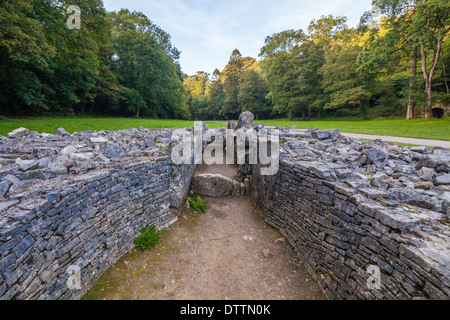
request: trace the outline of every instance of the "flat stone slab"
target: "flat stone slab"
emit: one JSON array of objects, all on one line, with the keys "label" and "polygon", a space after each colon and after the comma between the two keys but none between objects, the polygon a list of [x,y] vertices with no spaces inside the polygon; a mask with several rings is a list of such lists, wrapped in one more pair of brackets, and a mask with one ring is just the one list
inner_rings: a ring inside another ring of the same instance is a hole
[{"label": "flat stone slab", "polygon": [[242,194],[241,189],[241,184],[238,182],[222,175],[218,174],[204,173],[206,174],[198,174],[193,177],[192,181],[191,190],[195,193],[201,196],[219,197],[234,196],[238,196]]}]

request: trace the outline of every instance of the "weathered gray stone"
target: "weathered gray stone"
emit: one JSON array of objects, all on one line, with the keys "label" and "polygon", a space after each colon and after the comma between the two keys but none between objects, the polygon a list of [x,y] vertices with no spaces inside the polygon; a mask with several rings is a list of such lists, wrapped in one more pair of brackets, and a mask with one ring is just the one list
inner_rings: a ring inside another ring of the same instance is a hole
[{"label": "weathered gray stone", "polygon": [[101,148],[100,149],[104,156],[108,157],[112,160],[118,160],[125,157],[126,155],[125,150],[115,143],[109,143],[105,144],[102,144]]},{"label": "weathered gray stone", "polygon": [[334,129],[332,130],[326,130],[312,131],[311,133],[314,138],[321,140],[326,140],[335,137],[337,137],[340,133],[339,129]]},{"label": "weathered gray stone", "polygon": [[201,196],[222,197],[229,196],[233,195],[233,190],[237,187],[240,191],[240,183],[219,174],[199,174],[192,177],[192,182],[191,189],[197,194]]},{"label": "weathered gray stone", "polygon": [[5,196],[9,190],[9,189],[12,184],[11,182],[7,180],[4,180],[0,182],[0,198]]},{"label": "weathered gray stone", "polygon": [[236,129],[239,129],[244,128],[249,129],[253,128],[254,115],[250,112],[246,111],[248,112],[244,112],[240,115],[238,123],[236,127]]},{"label": "weathered gray stone", "polygon": [[432,181],[436,174],[435,170],[431,168],[422,167],[418,172],[418,176],[423,180],[428,181]]},{"label": "weathered gray stone", "polygon": [[73,154],[73,153],[77,152],[77,148],[76,148],[73,146],[68,146],[64,148],[63,148],[60,153],[67,156]]},{"label": "weathered gray stone", "polygon": [[58,136],[65,137],[71,135],[63,128],[58,128],[56,131],[55,135]]},{"label": "weathered gray stone", "polygon": [[437,176],[433,181],[434,184],[439,186],[442,185],[450,185],[450,174],[444,174],[446,175]]},{"label": "weathered gray stone", "polygon": [[414,152],[420,153],[422,154],[427,153],[428,149],[426,146],[418,146],[416,147],[411,147],[410,150]]},{"label": "weathered gray stone", "polygon": [[379,189],[373,188],[360,188],[359,190],[362,194],[371,199],[382,198],[389,197],[389,193],[386,192]]},{"label": "weathered gray stone", "polygon": [[39,166],[39,161],[33,160],[22,160],[21,158],[17,158],[16,163],[19,167],[19,170],[26,172],[26,171],[31,170],[37,169]]},{"label": "weathered gray stone", "polygon": [[414,188],[419,189],[427,189],[425,190],[431,189],[435,186],[434,185],[432,182],[418,182],[414,183]]},{"label": "weathered gray stone", "polygon": [[228,127],[226,128],[233,130],[235,130],[237,127],[237,125],[235,121],[232,120],[228,122]]},{"label": "weathered gray stone", "polygon": [[90,137],[90,142],[93,143],[106,143],[109,141],[106,138],[102,137]]},{"label": "weathered gray stone", "polygon": [[54,203],[58,202],[60,199],[60,195],[57,193],[50,193],[46,195],[46,198],[49,202]]},{"label": "weathered gray stone", "polygon": [[387,159],[387,154],[381,150],[376,148],[372,148],[368,150],[367,150],[366,154],[369,159],[370,159],[372,163],[376,163],[383,162]]},{"label": "weathered gray stone", "polygon": [[407,228],[412,228],[419,225],[420,221],[412,216],[406,212],[402,210],[396,210],[390,209],[392,210],[381,210],[377,211],[376,215],[376,219],[385,225],[399,230]]},{"label": "weathered gray stone", "polygon": [[270,249],[266,249],[264,250],[263,251],[264,257],[267,258],[271,258],[269,257],[273,256],[273,254]]},{"label": "weathered gray stone", "polygon": [[4,211],[10,207],[18,203],[18,201],[7,201],[5,202],[0,202],[0,212]]},{"label": "weathered gray stone", "polygon": [[436,154],[426,155],[422,158],[419,164],[420,167],[424,167],[433,168],[437,170],[439,172],[446,172],[450,171],[450,152],[446,152],[441,154]]},{"label": "weathered gray stone", "polygon": [[29,129],[23,128],[19,128],[12,131],[13,132],[8,133],[8,137],[11,138],[15,139],[19,139],[27,136],[30,135],[31,131]]}]

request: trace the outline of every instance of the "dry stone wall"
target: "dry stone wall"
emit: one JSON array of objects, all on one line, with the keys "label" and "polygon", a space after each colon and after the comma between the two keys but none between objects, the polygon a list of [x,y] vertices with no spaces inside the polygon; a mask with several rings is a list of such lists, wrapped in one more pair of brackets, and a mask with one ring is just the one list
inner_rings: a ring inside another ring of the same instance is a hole
[{"label": "dry stone wall", "polygon": [[[60,128],[55,135],[39,134],[22,128],[10,134],[10,138],[0,137],[0,299],[80,299],[100,276],[133,246],[132,242],[143,226],[155,225],[160,228],[172,223],[176,218],[187,194],[194,166],[174,166],[170,159],[170,130],[150,130],[141,128],[131,130],[108,132],[81,132],[70,135]],[[81,271],[79,287],[70,278],[74,276],[74,267]]]},{"label": "dry stone wall", "polygon": [[[379,141],[363,142],[341,136],[338,130],[320,131],[313,129],[307,131],[279,129],[283,130],[280,170],[276,176],[261,176],[258,169],[254,168],[251,183],[252,199],[268,223],[280,230],[295,248],[310,272],[330,298],[337,299],[450,299],[450,266],[449,189],[448,176],[450,151],[441,149],[403,148]],[[381,273],[381,287],[375,290],[367,284],[371,276],[368,272],[368,266],[378,267]]]}]

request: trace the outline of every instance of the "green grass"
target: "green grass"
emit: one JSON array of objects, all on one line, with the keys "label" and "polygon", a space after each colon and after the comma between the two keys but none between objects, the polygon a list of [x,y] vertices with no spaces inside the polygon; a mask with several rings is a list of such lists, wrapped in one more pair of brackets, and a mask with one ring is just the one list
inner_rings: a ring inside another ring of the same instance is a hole
[{"label": "green grass", "polygon": [[197,199],[191,198],[193,197],[188,197],[187,199],[189,202],[193,210],[194,210],[199,213],[206,213],[207,211],[208,205],[206,201],[200,198],[200,196],[198,196]]},{"label": "green grass", "polygon": [[408,121],[402,118],[392,118],[367,120],[357,119],[328,119],[316,121],[294,121],[290,122],[282,119],[272,120],[267,120],[255,121],[255,123],[264,123],[268,126],[284,126],[289,127],[294,124],[301,129],[306,129],[310,127],[315,127],[322,130],[339,128],[341,132],[352,133],[359,133],[389,136],[443,140],[450,141],[450,117],[442,119],[416,119]]},{"label": "green grass", "polygon": [[[255,123],[264,123],[268,126],[292,126],[294,123],[298,128],[305,129],[312,127],[316,127],[323,130],[328,129],[339,128],[341,132],[383,135],[442,140],[450,141],[450,117],[442,119],[416,119],[408,121],[402,118],[392,118],[367,120],[357,119],[329,119],[314,121],[294,121],[290,122],[284,119],[255,121]],[[60,127],[64,128],[70,133],[88,130],[96,131],[107,130],[118,130],[142,127],[151,129],[166,128],[180,128],[192,126],[194,121],[123,118],[39,118],[41,119],[11,120],[0,120],[0,134],[5,136],[13,130],[20,127],[24,127],[37,132],[55,133],[56,129]],[[212,128],[226,127],[227,121],[206,121],[207,125]]]},{"label": "green grass", "polygon": [[[13,120],[9,119],[0,121],[0,135],[6,136],[10,132],[20,127],[24,127],[36,132],[54,134],[58,128],[63,127],[67,132],[72,133],[78,131],[83,131],[122,130],[141,127],[152,129],[168,128],[166,129],[190,127],[194,125],[194,121],[155,119],[118,118],[38,118],[40,119]],[[204,122],[211,128],[223,127],[223,123],[209,122]]]}]

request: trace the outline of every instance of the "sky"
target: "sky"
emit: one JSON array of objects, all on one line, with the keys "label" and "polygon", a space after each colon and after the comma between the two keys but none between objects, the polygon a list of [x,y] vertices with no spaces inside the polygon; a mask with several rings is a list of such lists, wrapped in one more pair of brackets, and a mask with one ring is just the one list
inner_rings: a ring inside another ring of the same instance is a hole
[{"label": "sky", "polygon": [[355,27],[363,13],[371,8],[371,0],[126,0],[103,0],[105,7],[108,11],[117,11],[123,8],[142,12],[158,25],[172,36],[172,44],[182,52],[180,62],[183,72],[192,75],[198,71],[213,72],[215,68],[222,70],[226,65],[233,50],[237,48],[243,56],[249,56],[257,58],[265,39],[268,35],[290,29],[302,29],[306,32],[310,21],[324,15],[344,16],[348,17],[347,26]]}]

